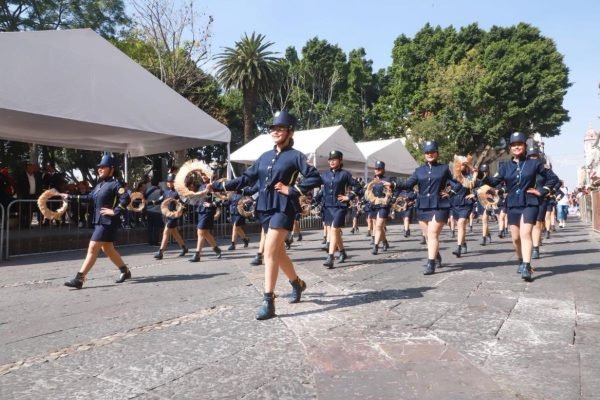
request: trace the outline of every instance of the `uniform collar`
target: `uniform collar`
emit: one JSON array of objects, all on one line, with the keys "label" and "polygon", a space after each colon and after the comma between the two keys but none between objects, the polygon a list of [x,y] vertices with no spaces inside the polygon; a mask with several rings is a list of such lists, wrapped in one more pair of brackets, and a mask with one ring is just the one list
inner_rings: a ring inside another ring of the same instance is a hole
[{"label": "uniform collar", "polygon": [[[292,148],[292,143],[289,143],[288,141],[288,145],[286,147],[282,148],[280,152],[279,153],[281,153],[285,151],[293,149]],[[273,147],[273,151],[276,153],[278,153],[277,148],[277,145],[274,145]]]}]

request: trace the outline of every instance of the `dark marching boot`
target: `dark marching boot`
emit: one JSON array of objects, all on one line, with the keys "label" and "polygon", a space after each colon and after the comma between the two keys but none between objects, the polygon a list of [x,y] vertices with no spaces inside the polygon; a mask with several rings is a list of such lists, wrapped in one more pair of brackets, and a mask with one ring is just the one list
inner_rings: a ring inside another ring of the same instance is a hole
[{"label": "dark marching boot", "polygon": [[545,235],[545,239],[550,239],[550,231],[548,230],[546,230]]},{"label": "dark marching boot", "polygon": [[323,245],[322,247],[321,245],[321,250],[326,251],[330,250],[329,249],[329,244],[330,244],[329,242],[325,242]]},{"label": "dark marching boot", "polygon": [[328,254],[328,255],[325,262],[324,261],[323,266],[327,267],[328,269],[332,269],[334,264],[334,258],[333,254]]},{"label": "dark marching boot", "polygon": [[249,240],[248,238],[244,238],[243,240],[242,238],[244,245],[244,246],[242,247],[247,248],[249,244]]},{"label": "dark marching boot", "polygon": [[473,226],[471,225],[469,225],[469,232],[473,232]]},{"label": "dark marching boot", "polygon": [[502,230],[499,231],[498,237],[501,239],[503,239],[505,237],[503,228]]},{"label": "dark marching boot", "polygon": [[200,252],[195,252],[194,256],[187,261],[191,262],[199,262],[200,260]]},{"label": "dark marching boot", "polygon": [[297,241],[301,241],[303,240],[303,236],[300,232],[298,235]]},{"label": "dark marching boot", "polygon": [[490,245],[492,242],[491,233],[488,232],[487,236],[487,240]]},{"label": "dark marching boot", "polygon": [[355,232],[355,228],[352,228],[350,231],[351,234],[354,234]]},{"label": "dark marching boot", "polygon": [[338,261],[339,263],[343,263],[347,259],[347,255],[345,249],[344,249],[339,252]]},{"label": "dark marching boot", "polygon": [[368,230],[366,236],[367,237],[371,237],[372,235],[372,231],[370,230]]},{"label": "dark marching boot", "polygon": [[480,241],[480,245],[485,246],[487,241],[487,237],[485,236],[483,236]]},{"label": "dark marching boot", "polygon": [[408,229],[404,231],[404,237],[406,238],[410,237],[410,229]]},{"label": "dark marching boot", "polygon": [[532,274],[532,268],[530,264],[531,263],[523,263],[523,268],[521,274],[522,279],[528,282],[532,282],[533,281]]},{"label": "dark marching boot", "polygon": [[186,255],[188,253],[189,249],[184,245],[185,246],[181,246],[181,251],[178,256],[178,257],[182,257]]},{"label": "dark marching boot", "polygon": [[426,243],[426,239],[425,236],[421,236],[420,244],[423,245],[427,244]]},{"label": "dark marching boot", "polygon": [[258,311],[256,315],[256,320],[264,320],[269,319],[275,317],[274,293],[264,293],[263,298],[263,302]]},{"label": "dark marching boot", "polygon": [[453,254],[458,258],[460,258],[461,254],[462,247],[461,245],[457,245],[456,250],[455,250],[451,253]]},{"label": "dark marching boot", "polygon": [[467,252],[467,245],[465,241],[461,246],[462,248],[462,254],[466,254]]},{"label": "dark marching boot", "polygon": [[164,259],[163,258],[163,250],[161,249],[159,249],[157,253],[154,254],[154,258],[158,260]]},{"label": "dark marching boot", "polygon": [[518,274],[521,274],[523,270],[524,266],[523,260],[521,259],[519,259],[519,263],[517,271]]},{"label": "dark marching boot", "polygon": [[428,260],[423,273],[425,275],[431,275],[435,273],[435,269],[436,265],[435,264],[435,260]]},{"label": "dark marching boot", "polygon": [[451,238],[455,238],[455,232],[453,229],[451,232]]},{"label": "dark marching boot", "polygon": [[323,245],[327,243],[327,237],[323,237],[323,241],[322,239],[321,244],[323,244]]},{"label": "dark marching boot", "polygon": [[373,244],[371,252],[371,254],[376,255],[378,254],[378,246],[377,244]]},{"label": "dark marching boot", "polygon": [[442,258],[440,253],[438,252],[436,256],[436,260],[435,258],[437,265],[437,267],[441,268],[442,266]]},{"label": "dark marching boot", "polygon": [[539,247],[533,247],[532,254],[532,259],[539,259],[540,257]]},{"label": "dark marching boot", "polygon": [[117,283],[122,283],[126,280],[131,278],[131,273],[127,266],[121,266],[123,267],[119,267],[120,272],[121,272],[118,279],[114,282]]},{"label": "dark marching boot", "polygon": [[262,255],[261,253],[257,253],[253,259],[250,263],[250,265],[257,266],[262,264]]},{"label": "dark marching boot", "polygon": [[230,251],[232,251],[236,249],[236,247],[235,242],[232,242],[230,246],[229,246],[227,250]]},{"label": "dark marching boot", "polygon": [[384,240],[382,243],[382,251],[386,252],[389,248],[389,244],[387,240]]},{"label": "dark marching boot", "polygon": [[74,278],[68,281],[64,282],[64,285],[68,287],[72,287],[74,288],[81,289],[85,280],[85,278],[83,274],[78,272]]},{"label": "dark marching boot", "polygon": [[298,277],[293,281],[289,281],[292,287],[291,299],[290,299],[289,303],[296,303],[300,302],[301,297],[301,293],[305,290],[307,286],[305,282]]},{"label": "dark marching boot", "polygon": [[222,257],[222,253],[221,249],[218,246],[214,246],[216,247],[213,247],[213,251],[216,253],[217,259],[220,259]]}]

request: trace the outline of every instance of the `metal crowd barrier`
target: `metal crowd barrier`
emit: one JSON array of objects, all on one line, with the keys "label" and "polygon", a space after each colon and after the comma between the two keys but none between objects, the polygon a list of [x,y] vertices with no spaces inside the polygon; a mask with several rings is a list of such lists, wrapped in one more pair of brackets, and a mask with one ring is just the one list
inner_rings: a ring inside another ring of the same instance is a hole
[{"label": "metal crowd barrier", "polygon": [[[0,232],[0,252],[6,260],[11,256],[51,252],[55,251],[84,249],[88,247],[92,231],[91,219],[88,212],[93,212],[92,208],[87,209],[87,205],[81,205],[76,209],[70,208],[60,221],[44,221],[38,209],[36,200],[23,200],[19,199],[11,202],[6,209],[0,208],[0,220],[3,228]],[[147,244],[147,225],[143,213],[128,211],[128,215],[124,220],[117,239],[117,245],[130,244]],[[197,215],[194,205],[188,204],[178,226],[184,240],[192,242],[197,241]],[[228,220],[227,207],[223,206],[220,215],[214,225],[213,234],[217,240],[231,235],[232,226]],[[320,216],[311,215],[300,218],[300,226],[302,231],[322,229],[322,220]],[[245,227],[246,233],[255,234],[260,232],[260,227],[257,221],[248,220]],[[366,224],[366,218],[364,214],[359,214],[359,225],[363,228]],[[351,216],[349,212],[345,223],[348,230],[352,225]],[[47,205],[55,203],[59,207],[62,200],[48,200]],[[401,223],[398,218],[390,223]],[[196,246],[189,243],[190,247]]]},{"label": "metal crowd barrier", "polygon": [[591,200],[592,218],[591,216],[593,230],[596,232],[600,232],[600,191],[596,190],[591,193]]}]

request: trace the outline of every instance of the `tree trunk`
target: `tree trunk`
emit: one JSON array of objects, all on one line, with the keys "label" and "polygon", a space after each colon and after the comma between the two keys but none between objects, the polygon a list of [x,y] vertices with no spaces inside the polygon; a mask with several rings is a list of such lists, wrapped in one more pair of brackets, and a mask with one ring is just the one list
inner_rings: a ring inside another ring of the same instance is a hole
[{"label": "tree trunk", "polygon": [[253,133],[255,126],[255,115],[257,107],[258,101],[258,96],[256,90],[251,89],[243,91],[243,106],[244,134],[244,144],[248,143],[253,137]]}]

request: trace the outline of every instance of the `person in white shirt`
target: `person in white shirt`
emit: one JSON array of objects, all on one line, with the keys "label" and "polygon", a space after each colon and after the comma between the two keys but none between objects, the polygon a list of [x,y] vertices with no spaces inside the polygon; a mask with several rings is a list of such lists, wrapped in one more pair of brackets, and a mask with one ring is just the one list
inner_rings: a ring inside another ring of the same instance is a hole
[{"label": "person in white shirt", "polygon": [[559,227],[563,228],[566,226],[566,222],[568,213],[569,206],[570,194],[567,187],[564,186],[564,182],[560,180],[561,186],[557,198],[558,198],[557,207],[557,219],[559,223]]}]

